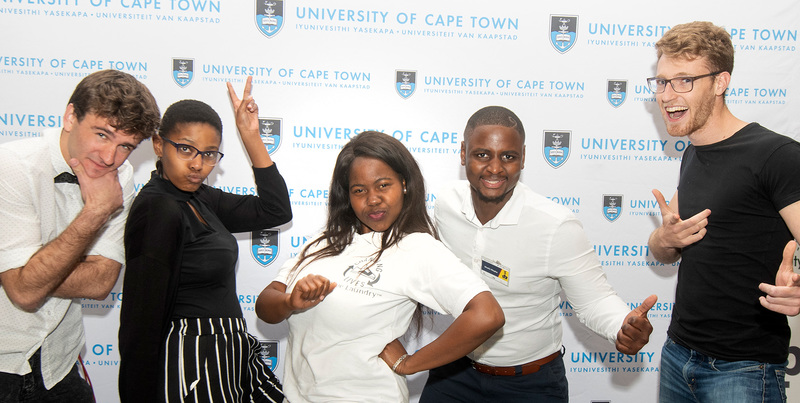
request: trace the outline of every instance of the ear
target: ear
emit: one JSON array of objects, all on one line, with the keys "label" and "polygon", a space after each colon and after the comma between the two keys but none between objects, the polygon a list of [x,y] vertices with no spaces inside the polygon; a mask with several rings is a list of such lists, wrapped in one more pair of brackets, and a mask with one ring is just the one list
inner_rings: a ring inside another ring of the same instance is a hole
[{"label": "ear", "polygon": [[466,166],[466,146],[465,141],[462,141],[461,144],[461,150],[460,154],[461,160],[461,164],[462,166]]},{"label": "ear", "polygon": [[526,152],[526,147],[524,144],[523,147],[521,158],[521,162],[520,169],[524,169],[525,160]]},{"label": "ear", "polygon": [[62,122],[63,122],[63,129],[67,132],[71,132],[73,128],[77,123],[77,117],[76,117],[73,104],[68,104],[64,114]]},{"label": "ear", "polygon": [[731,80],[731,76],[729,72],[722,72],[716,76],[715,85],[715,94],[718,96],[722,96],[727,89],[729,85]]},{"label": "ear", "polygon": [[163,154],[163,144],[164,144],[163,140],[160,135],[156,134],[152,135],[152,140],[154,152],[158,158],[161,158]]}]

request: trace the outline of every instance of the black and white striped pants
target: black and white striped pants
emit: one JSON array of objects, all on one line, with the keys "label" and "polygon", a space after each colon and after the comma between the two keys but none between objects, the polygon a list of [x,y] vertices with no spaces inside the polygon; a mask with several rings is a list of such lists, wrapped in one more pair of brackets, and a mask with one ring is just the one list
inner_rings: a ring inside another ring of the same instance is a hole
[{"label": "black and white striped pants", "polygon": [[261,346],[258,340],[247,332],[244,320],[240,318],[193,318],[173,320],[166,339],[165,390],[167,402],[283,402],[282,384],[260,358]]}]

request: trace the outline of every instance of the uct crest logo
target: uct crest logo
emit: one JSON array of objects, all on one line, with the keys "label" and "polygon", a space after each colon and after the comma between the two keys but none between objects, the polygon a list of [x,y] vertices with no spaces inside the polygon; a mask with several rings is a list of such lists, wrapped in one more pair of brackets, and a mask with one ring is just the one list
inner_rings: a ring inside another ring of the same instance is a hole
[{"label": "uct crest logo", "polygon": [[193,77],[193,73],[194,59],[177,58],[173,58],[172,76],[175,83],[181,87],[185,87],[192,81]]},{"label": "uct crest logo", "polygon": [[616,108],[623,104],[626,100],[627,88],[627,80],[607,80],[607,99],[612,106]]},{"label": "uct crest logo", "polygon": [[278,362],[278,346],[279,342],[276,340],[259,340],[261,347],[260,357],[263,362],[268,366],[271,371],[275,372],[277,368]]},{"label": "uct crest logo", "polygon": [[577,26],[578,16],[572,15],[550,15],[550,41],[554,48],[560,53],[564,53],[571,49],[576,42],[577,36]]},{"label": "uct crest logo", "polygon": [[262,34],[270,38],[277,34],[281,29],[284,24],[284,0],[256,0],[255,4],[256,8],[255,13],[256,24]]},{"label": "uct crest logo", "polygon": [[603,195],[603,214],[606,219],[612,222],[619,218],[621,214],[622,210],[622,205],[623,195]]},{"label": "uct crest logo", "polygon": [[251,254],[256,261],[263,266],[266,266],[272,263],[278,255],[278,245],[279,237],[278,239],[279,230],[266,229],[251,231]]},{"label": "uct crest logo", "polygon": [[543,140],[543,151],[544,157],[548,164],[554,168],[558,168],[564,164],[568,158],[570,153],[570,145],[571,131],[544,131]]},{"label": "uct crest logo", "polygon": [[259,118],[259,128],[261,139],[270,155],[272,155],[279,147],[281,143],[282,123],[282,119],[276,118]]},{"label": "uct crest logo", "polygon": [[407,98],[411,96],[414,92],[416,88],[416,71],[408,71],[396,70],[396,80],[395,84],[397,93],[402,97]]}]

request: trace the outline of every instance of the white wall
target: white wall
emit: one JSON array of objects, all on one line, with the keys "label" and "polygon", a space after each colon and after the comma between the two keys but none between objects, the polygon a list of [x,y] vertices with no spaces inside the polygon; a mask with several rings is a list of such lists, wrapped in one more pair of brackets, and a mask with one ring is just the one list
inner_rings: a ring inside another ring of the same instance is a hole
[{"label": "white wall", "polygon": [[[441,183],[463,177],[457,154],[465,121],[479,107],[494,104],[507,106],[521,117],[527,129],[527,161],[522,180],[539,192],[573,209],[583,222],[618,293],[633,306],[655,292],[660,304],[649,314],[655,329],[649,345],[631,362],[616,355],[613,346],[587,331],[564,306],[566,361],[572,401],[656,401],[659,356],[674,301],[675,266],[655,266],[646,248],[647,236],[661,220],[650,190],[655,187],[670,195],[677,184],[678,165],[686,141],[668,137],[644,79],[655,74],[654,42],[672,25],[693,20],[709,20],[730,30],[736,49],[736,65],[728,101],[735,115],[798,139],[798,77],[797,24],[800,8],[793,0],[774,1],[754,10],[750,1],[669,3],[569,1],[563,2],[408,1],[404,2],[288,0],[273,7],[283,10],[282,28],[270,36],[259,30],[255,9],[265,1],[188,0],[16,0],[0,2],[0,143],[38,134],[42,128],[59,125],[67,99],[80,78],[101,68],[117,68],[135,75],[151,88],[162,110],[177,100],[194,97],[210,104],[223,116],[225,158],[209,179],[211,184],[235,192],[248,192],[253,185],[246,155],[238,142],[224,82],[233,81],[240,92],[247,74],[255,75],[254,93],[264,119],[281,119],[279,146],[273,154],[291,190],[295,221],[279,229],[279,254],[271,264],[262,267],[251,254],[250,234],[240,234],[239,293],[251,333],[279,343],[277,373],[281,375],[286,326],[269,326],[255,318],[252,302],[286,258],[298,252],[304,238],[316,232],[325,218],[325,196],[333,160],[348,136],[364,129],[380,130],[400,138],[421,162],[430,191],[430,208]],[[116,402],[117,334],[120,283],[105,301],[84,301],[87,341],[83,356],[100,402]],[[543,142],[545,131],[570,131],[568,160],[555,168],[544,159]],[[575,43],[563,54],[551,43],[550,20],[555,15],[578,22]],[[147,142],[132,155],[138,187],[146,182],[155,159]],[[173,59],[193,60],[193,78],[183,87],[173,79]],[[417,73],[415,92],[404,98],[396,89],[397,70]],[[603,195],[619,195],[620,216],[611,222],[602,212]],[[626,84],[625,101],[614,107],[607,94],[609,79]],[[797,355],[790,356],[789,394],[800,400]],[[412,389],[420,389],[425,375],[412,378]]]}]

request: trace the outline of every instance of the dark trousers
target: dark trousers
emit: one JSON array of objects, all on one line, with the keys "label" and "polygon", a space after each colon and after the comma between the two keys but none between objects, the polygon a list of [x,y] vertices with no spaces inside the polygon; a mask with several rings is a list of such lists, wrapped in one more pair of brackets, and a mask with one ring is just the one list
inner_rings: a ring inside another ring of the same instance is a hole
[{"label": "dark trousers", "polygon": [[569,402],[568,386],[563,360],[560,356],[554,360],[542,366],[539,371],[528,375],[512,376],[495,376],[482,373],[472,368],[470,359],[465,357],[445,366],[433,369],[429,372],[429,376],[420,398],[420,403],[465,402]]},{"label": "dark trousers", "polygon": [[77,363],[73,368],[59,383],[49,390],[45,389],[41,371],[41,354],[38,350],[29,360],[32,371],[25,375],[10,374],[0,372],[0,403],[14,403],[18,402],[41,403],[91,403],[95,402],[93,391],[87,381],[80,376]]}]

